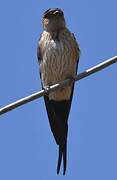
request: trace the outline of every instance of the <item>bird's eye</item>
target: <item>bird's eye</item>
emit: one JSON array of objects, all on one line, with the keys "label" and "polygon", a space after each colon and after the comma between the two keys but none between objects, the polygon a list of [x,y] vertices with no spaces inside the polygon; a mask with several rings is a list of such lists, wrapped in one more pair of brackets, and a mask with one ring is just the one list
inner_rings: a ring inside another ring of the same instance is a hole
[{"label": "bird's eye", "polygon": [[49,18],[53,15],[52,12],[50,12],[46,14],[45,13],[44,18]]},{"label": "bird's eye", "polygon": [[45,18],[49,18],[49,14],[45,14],[44,17]]},{"label": "bird's eye", "polygon": [[63,17],[63,12],[61,10],[61,14]]}]

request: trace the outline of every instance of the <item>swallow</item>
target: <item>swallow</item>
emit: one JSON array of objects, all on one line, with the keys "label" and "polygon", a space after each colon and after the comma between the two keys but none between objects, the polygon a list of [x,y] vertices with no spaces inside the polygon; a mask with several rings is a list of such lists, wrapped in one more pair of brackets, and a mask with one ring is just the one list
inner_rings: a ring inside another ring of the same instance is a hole
[{"label": "swallow", "polygon": [[[44,12],[42,20],[43,30],[40,37],[38,41],[37,51],[37,55],[39,64],[40,75],[42,87],[44,89],[46,89],[53,85],[71,77],[74,78],[77,73],[78,63],[79,63],[80,51],[78,43],[74,35],[67,27],[63,11],[58,8],[50,8]],[[60,170],[62,159],[63,161],[63,176],[66,172],[67,162],[67,147],[68,125],[68,118],[70,111],[73,96],[74,86],[74,82],[70,83],[64,87],[48,94],[44,96],[44,99],[48,117],[51,130],[54,137],[56,143],[59,147],[59,152],[57,168],[57,173],[58,175]]]}]

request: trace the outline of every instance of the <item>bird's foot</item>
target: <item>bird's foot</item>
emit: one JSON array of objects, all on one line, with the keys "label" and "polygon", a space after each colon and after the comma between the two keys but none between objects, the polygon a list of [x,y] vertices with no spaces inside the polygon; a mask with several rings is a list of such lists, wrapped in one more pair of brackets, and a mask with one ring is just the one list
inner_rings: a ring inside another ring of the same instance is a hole
[{"label": "bird's foot", "polygon": [[44,90],[47,96],[49,94],[50,86],[46,86],[45,88],[44,86]]},{"label": "bird's foot", "polygon": [[67,80],[68,78],[70,80],[69,85],[71,86],[75,81],[75,76],[67,76]]}]

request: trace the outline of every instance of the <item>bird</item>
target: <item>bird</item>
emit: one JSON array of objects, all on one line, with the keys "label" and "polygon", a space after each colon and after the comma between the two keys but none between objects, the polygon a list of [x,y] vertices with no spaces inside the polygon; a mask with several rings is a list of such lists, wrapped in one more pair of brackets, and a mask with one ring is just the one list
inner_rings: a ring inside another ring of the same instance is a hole
[{"label": "bird", "polygon": [[[58,8],[50,8],[43,13],[42,22],[43,30],[37,44],[37,56],[38,60],[41,83],[43,89],[46,90],[51,86],[62,81],[69,78],[72,80],[74,80],[75,75],[77,74],[78,62],[79,64],[80,50],[79,45],[74,35],[67,27],[65,18],[63,10]],[[68,119],[70,111],[72,100],[74,88],[74,81],[72,82],[65,86],[55,91],[45,95],[44,98],[46,108],[50,126],[53,135],[56,143],[58,146],[59,156],[58,154],[57,174],[59,174],[62,160],[63,160],[63,175],[67,174],[66,173],[67,163],[67,147],[68,125]]]}]

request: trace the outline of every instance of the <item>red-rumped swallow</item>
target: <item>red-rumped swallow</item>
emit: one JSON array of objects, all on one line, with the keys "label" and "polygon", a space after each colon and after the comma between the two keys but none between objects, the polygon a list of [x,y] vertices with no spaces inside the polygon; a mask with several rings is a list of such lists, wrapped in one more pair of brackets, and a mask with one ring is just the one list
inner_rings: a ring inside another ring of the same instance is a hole
[{"label": "red-rumped swallow", "polygon": [[[66,26],[66,24],[63,11],[58,8],[53,9],[49,9],[44,13],[42,21],[43,25],[43,31],[39,40],[38,44],[37,53],[39,64],[41,81],[42,83],[42,88],[46,89],[47,88],[52,85],[65,80],[66,79],[72,77],[73,79],[77,72],[78,65],[80,53],[79,45],[77,43],[73,33],[72,34]],[[68,123],[68,118],[70,110],[73,95],[74,87],[74,83],[70,83],[64,87],[48,94],[44,96],[45,103],[47,111],[49,121],[52,132],[56,142],[59,147],[59,153],[57,169],[57,174],[59,174],[62,159],[63,157],[63,174],[65,175],[67,163],[67,145]]]}]

